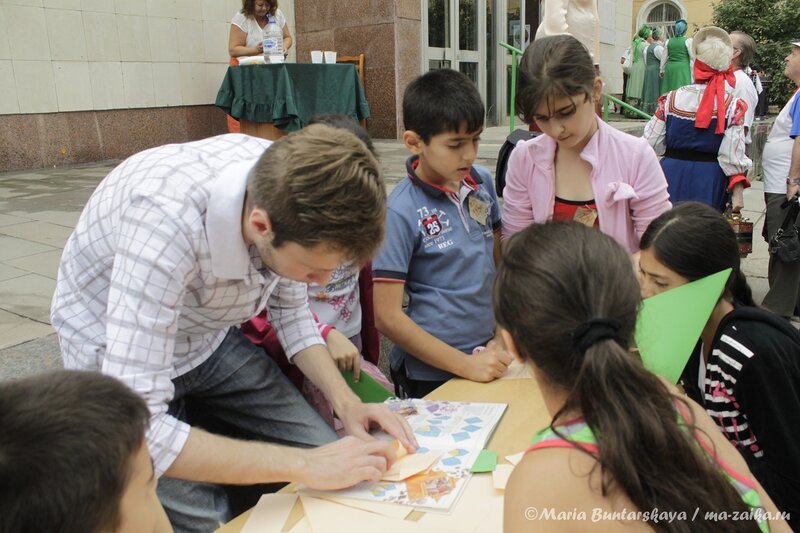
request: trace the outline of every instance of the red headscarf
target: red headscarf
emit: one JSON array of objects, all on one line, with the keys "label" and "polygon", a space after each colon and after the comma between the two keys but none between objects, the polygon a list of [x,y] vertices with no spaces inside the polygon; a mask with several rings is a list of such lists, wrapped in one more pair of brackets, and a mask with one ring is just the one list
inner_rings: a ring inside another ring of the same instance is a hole
[{"label": "red headscarf", "polygon": [[737,83],[731,66],[725,71],[716,70],[699,60],[695,60],[694,69],[694,76],[697,83],[707,83],[696,114],[695,126],[699,128],[708,128],[712,119],[715,100],[717,111],[717,121],[715,133],[720,134],[724,133],[726,109],[725,102],[725,81],[733,88]]}]

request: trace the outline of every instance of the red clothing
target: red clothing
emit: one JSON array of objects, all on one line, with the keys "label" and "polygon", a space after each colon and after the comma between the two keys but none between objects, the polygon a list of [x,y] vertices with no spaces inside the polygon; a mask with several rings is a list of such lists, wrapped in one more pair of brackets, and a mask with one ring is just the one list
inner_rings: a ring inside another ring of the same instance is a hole
[{"label": "red clothing", "polygon": [[[274,330],[268,320],[265,309],[260,314],[241,325],[242,332],[255,344],[264,348],[269,356],[273,358],[287,377],[300,389],[304,380],[304,376],[300,369],[290,363],[287,358]],[[367,263],[359,274],[359,284],[360,302],[362,310],[362,322],[361,337],[363,346],[362,354],[365,359],[377,366],[380,353],[380,339],[379,334],[375,326],[373,300],[372,271],[371,263]],[[331,327],[327,326],[321,332],[325,339]]]},{"label": "red clothing", "polygon": [[[594,219],[591,227],[599,227],[599,220],[597,216],[597,208],[594,200],[582,201],[575,201],[565,200],[555,196],[552,221],[567,221],[576,220],[576,214],[579,208],[584,208],[583,216],[593,216],[585,210],[592,210]],[[582,222],[584,220],[577,220]]]}]

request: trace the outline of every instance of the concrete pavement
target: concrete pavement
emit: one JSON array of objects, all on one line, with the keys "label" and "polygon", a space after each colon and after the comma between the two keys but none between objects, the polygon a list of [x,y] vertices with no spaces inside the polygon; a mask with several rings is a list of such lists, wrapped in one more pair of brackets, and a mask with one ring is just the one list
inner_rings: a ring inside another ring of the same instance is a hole
[{"label": "concrete pavement", "polygon": [[[61,366],[58,344],[49,321],[49,307],[55,284],[58,264],[64,245],[89,197],[99,182],[120,161],[112,161],[80,166],[0,174],[0,380],[23,376]],[[766,245],[760,236],[764,215],[763,189],[761,182],[754,182],[753,187],[745,191],[745,215],[755,222],[753,252],[743,263],[743,268],[753,289],[756,301],[761,302],[768,288],[766,277],[768,256]],[[399,141],[376,140],[375,145],[390,188],[405,176],[404,167],[407,151]],[[482,137],[477,163],[486,166],[494,173],[497,155],[508,132],[508,127],[486,128]],[[621,129],[637,133],[641,131],[643,122],[611,123]]]}]

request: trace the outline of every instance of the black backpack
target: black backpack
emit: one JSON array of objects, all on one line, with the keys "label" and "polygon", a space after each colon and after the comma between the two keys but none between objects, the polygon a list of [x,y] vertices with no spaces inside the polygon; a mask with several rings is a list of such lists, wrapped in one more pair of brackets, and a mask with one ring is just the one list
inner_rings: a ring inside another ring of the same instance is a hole
[{"label": "black backpack", "polygon": [[495,185],[498,198],[503,196],[503,190],[505,186],[505,177],[508,160],[513,150],[518,142],[531,139],[541,134],[541,132],[537,132],[520,129],[516,129],[506,139],[500,150],[498,155],[495,176]]}]

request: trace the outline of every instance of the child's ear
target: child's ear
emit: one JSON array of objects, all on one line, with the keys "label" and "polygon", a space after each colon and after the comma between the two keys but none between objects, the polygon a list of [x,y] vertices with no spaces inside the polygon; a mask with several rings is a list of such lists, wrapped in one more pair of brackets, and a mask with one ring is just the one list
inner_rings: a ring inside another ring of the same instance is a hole
[{"label": "child's ear", "polygon": [[595,102],[599,102],[602,96],[603,87],[604,83],[600,76],[596,76],[593,85],[593,99]]},{"label": "child's ear", "polygon": [[420,136],[415,132],[411,130],[406,130],[403,134],[403,141],[406,147],[412,154],[416,155],[420,154],[423,150],[424,146],[424,142]]},{"label": "child's ear", "polygon": [[506,330],[498,326],[498,331],[507,351],[519,362],[524,362],[518,351],[515,343],[510,333]]}]

